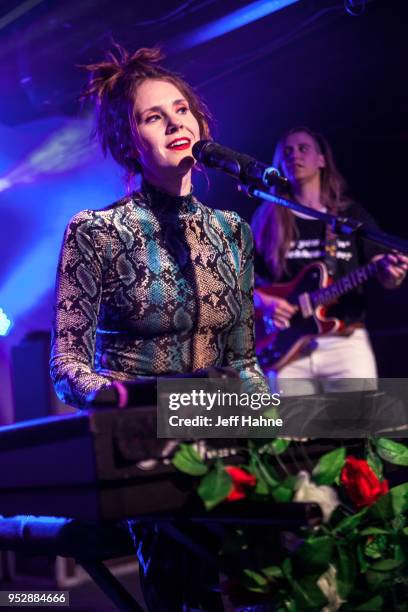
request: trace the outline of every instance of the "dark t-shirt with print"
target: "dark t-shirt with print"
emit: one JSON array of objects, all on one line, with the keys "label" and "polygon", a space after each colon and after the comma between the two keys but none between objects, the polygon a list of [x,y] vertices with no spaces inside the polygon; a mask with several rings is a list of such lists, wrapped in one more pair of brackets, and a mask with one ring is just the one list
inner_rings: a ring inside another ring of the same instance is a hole
[{"label": "dark t-shirt with print", "polygon": [[[307,265],[316,261],[324,261],[325,256],[326,225],[323,221],[294,215],[297,229],[297,238],[292,242],[286,257],[286,271],[278,282],[286,282],[291,280]],[[337,280],[369,261],[375,255],[382,252],[382,249],[370,241],[361,238],[353,234],[338,234],[336,241],[336,254],[334,280]],[[339,301],[330,307],[328,315],[340,318],[349,324],[364,320],[365,303],[363,286],[340,297]],[[355,219],[362,222],[366,228],[378,229],[377,224],[368,212],[357,203],[352,203],[346,210],[342,211],[342,216]],[[255,260],[255,269],[258,279],[258,284],[275,282],[260,255],[256,253]]]}]

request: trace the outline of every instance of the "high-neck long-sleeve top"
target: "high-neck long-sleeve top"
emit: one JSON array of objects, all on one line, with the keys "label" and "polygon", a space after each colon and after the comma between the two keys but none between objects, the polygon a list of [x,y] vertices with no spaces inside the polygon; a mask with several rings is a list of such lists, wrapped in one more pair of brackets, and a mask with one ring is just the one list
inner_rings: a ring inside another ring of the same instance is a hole
[{"label": "high-neck long-sleeve top", "polygon": [[83,406],[88,395],[108,385],[113,380],[129,381],[140,377],[190,373],[197,369],[213,366],[228,366],[237,370],[243,380],[260,385],[263,391],[269,392],[254,353],[252,288],[253,284],[252,236],[249,226],[234,212],[211,209],[203,205],[192,195],[175,197],[163,193],[145,183],[142,190],[102,210],[84,210],[73,217],[65,232],[57,273],[55,317],[51,357],[51,374],[58,396],[71,405]]}]

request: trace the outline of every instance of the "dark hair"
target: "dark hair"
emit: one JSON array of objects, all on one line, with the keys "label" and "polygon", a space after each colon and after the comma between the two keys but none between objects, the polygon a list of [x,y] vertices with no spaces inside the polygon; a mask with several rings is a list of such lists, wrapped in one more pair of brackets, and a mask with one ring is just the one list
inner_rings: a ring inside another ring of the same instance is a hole
[{"label": "dark hair", "polygon": [[[279,280],[286,269],[285,257],[292,241],[296,238],[296,230],[294,214],[288,209],[265,201],[257,210],[252,221],[252,226],[257,250],[264,260],[268,269],[275,280]],[[323,136],[307,127],[300,126],[288,130],[281,138],[276,147],[272,164],[283,174],[282,162],[284,145],[288,136],[295,133],[303,132],[309,135],[314,141],[317,149],[325,158],[325,166],[320,171],[321,202],[331,214],[336,214],[347,206],[350,201],[346,194],[347,186],[345,181],[336,167],[331,147]],[[276,193],[283,197],[293,198],[293,194],[289,184],[288,190],[276,189]]]},{"label": "dark hair", "polygon": [[141,48],[131,55],[120,44],[114,44],[114,50],[107,54],[105,61],[82,67],[92,72],[87,85],[81,93],[81,100],[91,99],[95,101],[96,113],[95,134],[100,142],[105,155],[109,151],[113,158],[125,169],[128,182],[137,174],[143,171],[138,161],[134,145],[134,136],[136,128],[134,113],[134,104],[138,87],[147,79],[163,80],[173,84],[179,90],[189,103],[190,109],[199,124],[200,137],[204,139],[210,138],[210,124],[212,119],[208,108],[191,86],[179,75],[164,68],[158,63],[165,57],[159,48]]}]

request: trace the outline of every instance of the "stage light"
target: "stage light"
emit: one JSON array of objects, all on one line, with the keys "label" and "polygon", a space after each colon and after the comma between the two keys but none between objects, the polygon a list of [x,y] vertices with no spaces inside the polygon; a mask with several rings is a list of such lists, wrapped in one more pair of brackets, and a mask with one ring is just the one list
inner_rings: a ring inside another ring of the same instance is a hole
[{"label": "stage light", "polygon": [[259,0],[250,4],[194,30],[185,36],[176,39],[168,45],[172,51],[179,51],[200,45],[237,29],[293,4],[300,0]]},{"label": "stage light", "polygon": [[90,162],[94,159],[97,148],[96,142],[90,140],[91,124],[89,120],[76,120],[70,119],[66,124],[51,134],[12,169],[5,175],[0,178],[0,192],[21,184],[30,184],[36,182],[40,178],[54,174],[62,174]]},{"label": "stage light", "polygon": [[11,181],[6,177],[0,177],[0,192],[10,188],[12,185]]},{"label": "stage light", "polygon": [[5,336],[8,334],[12,327],[12,323],[11,321],[1,307],[0,308],[0,336]]},{"label": "stage light", "polygon": [[[100,207],[118,199],[122,192],[122,180],[117,168],[110,159],[105,160],[94,142],[90,140],[91,123],[89,119],[64,120],[61,126],[61,119],[45,121],[33,131],[33,145],[30,149],[24,143],[24,154],[16,159],[12,148],[14,158],[2,160],[0,155],[0,166],[5,172],[0,178],[0,192],[7,193],[8,208],[3,218],[2,247],[13,254],[8,266],[0,271],[0,305],[15,329],[19,329],[20,320],[44,299],[48,302],[51,298],[48,294],[54,287],[58,257],[65,227],[72,216],[82,209]],[[18,231],[13,213],[24,218],[26,232],[24,242],[19,238],[14,251],[12,231]],[[9,332],[9,323],[2,322],[1,334]],[[10,209],[11,213],[8,222],[6,215]],[[5,230],[9,223],[11,231]],[[0,124],[0,135],[4,132]],[[13,134],[8,133],[7,137],[12,138]],[[19,187],[19,192],[12,192]]]}]

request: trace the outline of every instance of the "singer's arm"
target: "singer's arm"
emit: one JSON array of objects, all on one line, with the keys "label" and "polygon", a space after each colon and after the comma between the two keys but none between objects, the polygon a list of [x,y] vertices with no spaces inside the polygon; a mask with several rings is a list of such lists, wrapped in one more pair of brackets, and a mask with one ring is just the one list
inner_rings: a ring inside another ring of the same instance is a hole
[{"label": "singer's arm", "polygon": [[254,321],[253,288],[254,275],[253,268],[253,242],[252,233],[249,226],[246,222],[241,221],[240,242],[240,255],[239,287],[242,306],[238,320],[228,335],[223,365],[232,367],[238,371],[242,380],[247,383],[244,387],[249,391],[266,393],[270,391],[255,354]]},{"label": "singer's arm", "polygon": [[95,346],[95,337],[102,290],[102,278],[100,250],[98,247],[101,230],[93,212],[85,210],[75,216],[66,229],[60,256],[57,274],[55,311],[50,366],[51,376],[57,393],[61,400],[75,406],[83,406],[89,393],[102,389],[110,384],[109,379],[96,373],[93,369]]}]

